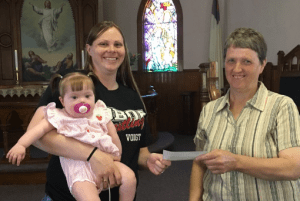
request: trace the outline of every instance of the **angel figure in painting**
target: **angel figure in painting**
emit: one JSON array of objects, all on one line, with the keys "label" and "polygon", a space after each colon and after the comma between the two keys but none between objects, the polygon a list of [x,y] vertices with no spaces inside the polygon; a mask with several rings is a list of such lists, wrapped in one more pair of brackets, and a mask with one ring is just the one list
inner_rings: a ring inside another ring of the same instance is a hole
[{"label": "angel figure in painting", "polygon": [[54,34],[53,32],[57,30],[57,21],[59,17],[63,10],[64,3],[58,8],[51,8],[51,2],[47,0],[44,3],[45,8],[39,8],[35,6],[31,3],[29,2],[30,5],[32,5],[33,9],[37,14],[42,15],[42,17],[39,21],[39,24],[42,31],[42,35],[47,45],[47,48],[49,52],[54,51],[58,40],[55,39]]}]

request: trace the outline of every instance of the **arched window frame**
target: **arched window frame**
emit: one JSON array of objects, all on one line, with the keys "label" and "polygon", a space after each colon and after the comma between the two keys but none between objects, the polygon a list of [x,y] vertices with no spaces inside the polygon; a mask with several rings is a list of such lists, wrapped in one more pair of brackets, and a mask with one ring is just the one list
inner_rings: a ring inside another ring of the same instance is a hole
[{"label": "arched window frame", "polygon": [[[138,48],[138,52],[141,56],[141,58],[143,58],[138,60],[138,72],[146,72],[145,62],[144,53],[145,52],[144,47],[144,35],[143,26],[144,28],[143,20],[145,9],[146,3],[150,0],[142,0],[140,5],[139,8],[137,18],[137,36],[138,40],[137,42]],[[172,0],[176,9],[177,17],[177,51],[178,71],[182,71],[183,69],[183,19],[182,8],[179,0]]]}]

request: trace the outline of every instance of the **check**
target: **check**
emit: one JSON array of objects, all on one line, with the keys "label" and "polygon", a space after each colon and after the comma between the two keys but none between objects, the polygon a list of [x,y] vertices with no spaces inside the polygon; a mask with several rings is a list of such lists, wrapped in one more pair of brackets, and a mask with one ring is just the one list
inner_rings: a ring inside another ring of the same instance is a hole
[{"label": "check", "polygon": [[208,153],[205,151],[193,151],[179,152],[175,152],[164,150],[163,151],[163,159],[172,161],[189,160],[194,160],[197,156]]}]

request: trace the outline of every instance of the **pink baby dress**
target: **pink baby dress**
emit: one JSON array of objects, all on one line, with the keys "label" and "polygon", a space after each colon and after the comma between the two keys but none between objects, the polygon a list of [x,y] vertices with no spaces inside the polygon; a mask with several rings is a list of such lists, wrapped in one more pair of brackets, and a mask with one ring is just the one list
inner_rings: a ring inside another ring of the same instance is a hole
[{"label": "pink baby dress", "polygon": [[[95,105],[92,117],[88,119],[89,118],[72,118],[66,113],[64,109],[57,109],[55,103],[49,103],[44,110],[45,114],[45,118],[56,128],[58,133],[65,135],[67,137],[71,137],[85,143],[90,144],[94,146],[99,148],[103,152],[109,153],[115,156],[119,156],[119,150],[115,144],[113,143],[111,138],[108,134],[107,123],[110,121],[111,117],[110,113],[108,111],[104,102],[100,100],[98,100]],[[92,170],[89,162],[60,157],[61,165],[67,180],[68,186],[71,193],[73,184],[78,181],[89,181],[95,184],[96,177]],[[99,193],[102,189],[100,186]]]}]

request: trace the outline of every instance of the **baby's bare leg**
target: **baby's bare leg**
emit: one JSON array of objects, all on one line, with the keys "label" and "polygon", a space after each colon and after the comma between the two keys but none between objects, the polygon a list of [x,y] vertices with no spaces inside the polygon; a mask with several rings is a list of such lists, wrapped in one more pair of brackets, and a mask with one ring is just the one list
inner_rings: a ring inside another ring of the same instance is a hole
[{"label": "baby's bare leg", "polygon": [[81,181],[79,182],[75,182],[73,185],[72,189],[72,193],[76,200],[79,201],[101,201],[99,197],[99,194],[97,190],[96,185],[88,181]]},{"label": "baby's bare leg", "polygon": [[134,173],[129,167],[124,164],[117,161],[115,161],[116,166],[119,168],[120,173],[122,177],[121,185],[119,189],[119,201],[133,201],[134,197],[135,197],[136,187],[136,182],[137,184],[136,178]]}]

